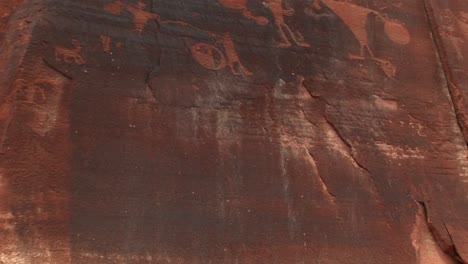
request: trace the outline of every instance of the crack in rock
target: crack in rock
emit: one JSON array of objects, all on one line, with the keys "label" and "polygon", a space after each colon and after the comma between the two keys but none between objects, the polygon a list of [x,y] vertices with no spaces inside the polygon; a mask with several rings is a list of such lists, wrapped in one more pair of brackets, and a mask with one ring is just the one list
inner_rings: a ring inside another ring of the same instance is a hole
[{"label": "crack in rock", "polygon": [[307,155],[308,153],[309,161],[313,168],[314,172],[319,179],[321,185],[324,191],[327,193],[334,199],[336,198],[336,195],[330,191],[330,190],[325,180],[320,173],[318,169],[317,163],[315,158],[313,154],[307,149],[306,148]]},{"label": "crack in rock", "polygon": [[[435,244],[438,248],[445,256],[451,260],[451,261],[447,263],[460,264],[467,264],[467,262],[463,260],[458,251],[451,235],[444,221],[443,223],[446,231],[450,240],[451,241],[446,241],[442,238],[441,234],[434,225],[430,221],[428,208],[425,201],[416,201],[418,205],[421,217],[424,222],[424,224],[427,228],[427,232],[429,232],[431,237]],[[425,264],[424,260],[421,264]]]},{"label": "crack in rock", "polygon": [[71,80],[75,79],[70,75],[64,71],[59,69],[59,68],[55,66],[50,63],[45,59],[43,58],[42,60],[46,66],[58,73],[66,78],[70,80]]},{"label": "crack in rock", "polygon": [[335,125],[331,122],[326,114],[324,115],[326,120],[328,125],[334,130],[334,132],[342,142],[347,148],[348,155],[356,166],[357,167],[369,174],[370,173],[369,169],[364,166],[356,157],[355,152],[356,152],[352,145],[342,136]]},{"label": "crack in rock", "polygon": [[437,23],[431,3],[427,0],[422,0],[425,11],[425,14],[428,21],[434,44],[442,69],[446,83],[447,88],[450,96],[450,101],[455,112],[456,120],[466,144],[468,147],[468,115],[465,111],[463,103],[464,100],[462,91],[456,82],[455,78],[452,71],[445,46],[441,35],[439,31],[439,27]]}]

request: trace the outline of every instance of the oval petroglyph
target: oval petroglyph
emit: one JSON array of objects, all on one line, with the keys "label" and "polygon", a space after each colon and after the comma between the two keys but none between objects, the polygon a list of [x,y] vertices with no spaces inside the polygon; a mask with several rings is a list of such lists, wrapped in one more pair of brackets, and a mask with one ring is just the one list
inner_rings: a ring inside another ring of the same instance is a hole
[{"label": "oval petroglyph", "polygon": [[215,70],[220,70],[226,67],[226,59],[223,53],[217,48],[212,45],[204,43],[198,43],[190,47],[194,58],[199,64],[208,69]]}]

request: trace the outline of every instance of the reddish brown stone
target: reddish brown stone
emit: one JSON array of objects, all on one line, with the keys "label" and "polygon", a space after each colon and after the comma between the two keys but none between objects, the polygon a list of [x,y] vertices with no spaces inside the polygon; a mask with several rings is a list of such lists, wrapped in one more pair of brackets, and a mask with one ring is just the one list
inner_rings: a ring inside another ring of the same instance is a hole
[{"label": "reddish brown stone", "polygon": [[0,2],[0,263],[280,263],[370,264],[381,263],[468,263],[468,227],[467,92],[464,59],[468,54],[464,22],[468,22],[468,6],[461,0],[390,1],[330,0],[160,0],[156,1],[118,0],[28,0]]}]

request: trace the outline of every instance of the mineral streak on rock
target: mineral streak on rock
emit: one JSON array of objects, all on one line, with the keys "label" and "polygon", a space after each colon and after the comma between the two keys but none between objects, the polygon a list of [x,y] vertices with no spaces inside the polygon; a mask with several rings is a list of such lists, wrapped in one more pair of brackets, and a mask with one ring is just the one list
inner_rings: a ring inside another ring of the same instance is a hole
[{"label": "mineral streak on rock", "polygon": [[35,263],[245,263],[322,263],[359,264],[392,263],[439,264],[468,263],[468,125],[467,119],[468,93],[465,60],[468,56],[468,4],[461,0],[368,0],[81,0],[0,0],[0,264]]}]

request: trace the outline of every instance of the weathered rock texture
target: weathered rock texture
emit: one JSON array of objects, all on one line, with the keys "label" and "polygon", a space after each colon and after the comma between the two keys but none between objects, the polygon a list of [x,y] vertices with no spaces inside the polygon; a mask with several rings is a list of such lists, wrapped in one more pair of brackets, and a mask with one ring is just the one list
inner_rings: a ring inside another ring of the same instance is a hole
[{"label": "weathered rock texture", "polygon": [[39,263],[184,263],[385,264],[406,263],[429,264],[468,263],[468,2],[458,0],[48,0],[0,0],[0,264]]}]

